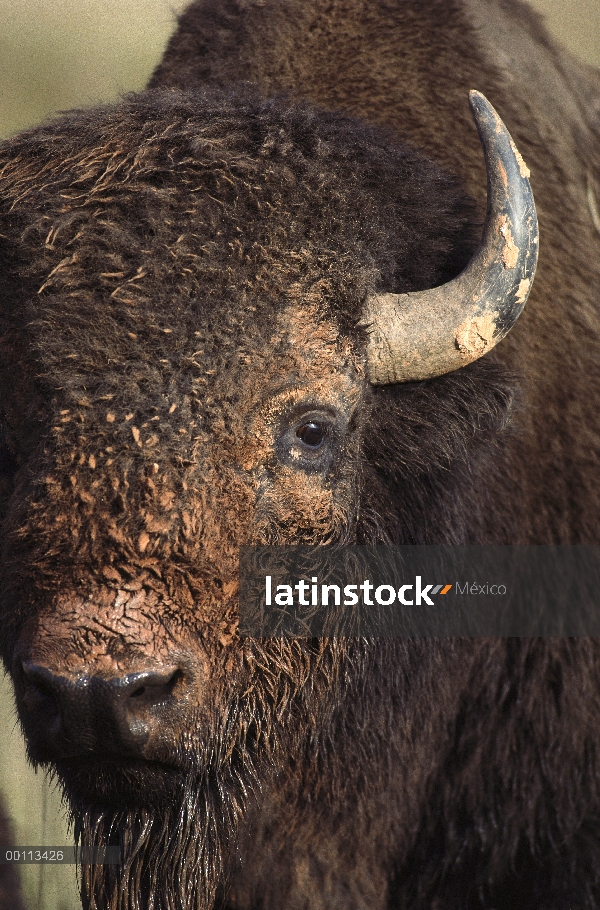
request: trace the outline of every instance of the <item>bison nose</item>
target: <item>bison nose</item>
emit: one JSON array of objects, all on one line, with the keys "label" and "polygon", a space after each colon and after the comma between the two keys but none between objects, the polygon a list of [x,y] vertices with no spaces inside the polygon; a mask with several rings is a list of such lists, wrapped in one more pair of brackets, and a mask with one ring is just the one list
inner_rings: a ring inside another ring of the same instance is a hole
[{"label": "bison nose", "polygon": [[180,687],[184,674],[181,668],[172,666],[145,670],[118,677],[83,676],[71,678],[56,674],[46,667],[23,661],[24,688],[21,699],[22,714],[33,760],[42,762],[94,753],[145,757],[149,740],[172,711],[178,699],[176,690]]}]

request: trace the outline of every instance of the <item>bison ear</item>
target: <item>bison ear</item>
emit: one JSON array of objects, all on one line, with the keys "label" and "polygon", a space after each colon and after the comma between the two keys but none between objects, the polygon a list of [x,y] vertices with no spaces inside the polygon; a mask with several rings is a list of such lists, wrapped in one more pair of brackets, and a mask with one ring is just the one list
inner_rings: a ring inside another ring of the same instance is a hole
[{"label": "bison ear", "polygon": [[471,90],[469,100],[485,155],[488,188],[486,221],[481,245],[463,272],[450,282],[430,290],[404,294],[382,294],[369,299],[361,323],[368,331],[367,357],[370,382],[380,385],[430,378],[451,372],[479,358],[493,348],[511,329],[523,309],[532,284],[538,258],[538,226],[528,169],[505,126],[492,106],[482,94]]}]

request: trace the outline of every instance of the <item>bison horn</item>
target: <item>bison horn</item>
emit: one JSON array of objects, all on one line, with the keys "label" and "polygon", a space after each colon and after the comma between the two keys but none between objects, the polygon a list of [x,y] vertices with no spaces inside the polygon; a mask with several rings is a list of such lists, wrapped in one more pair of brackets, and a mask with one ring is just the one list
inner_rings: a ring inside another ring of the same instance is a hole
[{"label": "bison horn", "polygon": [[468,97],[485,155],[488,185],[487,213],[481,246],[461,274],[442,286],[424,291],[401,294],[382,294],[369,299],[361,322],[368,330],[367,360],[370,382],[381,385],[436,377],[455,370],[477,359],[490,350],[509,332],[523,309],[533,281],[538,256],[538,231],[536,211],[529,181],[529,172],[511,137],[496,111],[482,94],[472,90]]}]

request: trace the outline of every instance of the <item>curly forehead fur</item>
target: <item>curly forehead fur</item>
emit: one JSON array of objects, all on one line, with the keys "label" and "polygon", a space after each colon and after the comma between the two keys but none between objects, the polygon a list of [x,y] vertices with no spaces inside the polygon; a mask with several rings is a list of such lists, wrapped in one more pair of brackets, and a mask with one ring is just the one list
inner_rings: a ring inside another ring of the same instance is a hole
[{"label": "curly forehead fur", "polygon": [[[328,330],[341,351],[344,336],[355,360],[362,361],[362,332],[356,328],[367,293],[377,288],[396,292],[436,285],[460,271],[474,244],[470,205],[453,180],[413,150],[372,129],[337,115],[244,97],[151,92],[109,109],[75,113],[6,144],[0,189],[10,233],[4,237],[7,292],[1,317],[3,329],[2,388],[11,387],[15,367],[24,377],[18,389],[2,395],[7,426],[4,431],[17,463],[36,440],[35,418],[54,425],[55,452],[43,456],[71,475],[78,515],[94,512],[88,491],[124,512],[125,485],[165,485],[156,495],[160,512],[179,508],[178,527],[191,534],[186,480],[194,486],[208,435],[226,445],[244,433],[240,404],[259,392],[268,368],[283,378],[299,378],[293,361],[319,357]],[[432,449],[433,461],[444,461],[466,446],[458,422],[451,417],[458,399],[470,396],[473,369],[436,385],[428,408],[447,402],[451,428]],[[136,512],[129,532],[147,549],[147,534],[163,532],[162,554],[173,544],[169,521],[157,513],[143,528]],[[475,366],[474,375],[490,373],[493,398],[483,406],[494,426],[506,407],[506,396],[492,367]],[[51,522],[40,513],[38,544],[65,515],[65,499],[60,501]],[[317,321],[310,330],[280,319],[289,311],[311,313]],[[410,432],[404,435],[405,459],[410,457]],[[385,519],[372,518],[385,539]],[[317,330],[318,321],[338,329]],[[393,440],[383,427],[394,459]]]},{"label": "curly forehead fur", "polygon": [[[199,348],[220,372],[245,335],[250,350],[253,335],[287,305],[314,305],[338,317],[349,332],[359,317],[366,292],[377,286],[390,291],[430,287],[460,270],[473,243],[467,207],[454,182],[412,150],[391,143],[388,137],[344,118],[285,105],[199,95],[177,97],[156,92],[107,110],[74,114],[5,145],[0,189],[12,230],[20,233],[15,275],[21,289],[25,279],[31,295],[25,319],[40,319],[39,346],[54,384],[90,383],[95,374],[110,392],[128,398],[143,381],[163,387],[170,371]],[[10,323],[23,307],[13,297],[2,317]],[[209,345],[199,345],[197,331],[209,333]],[[136,375],[121,369],[134,361]]]},{"label": "curly forehead fur", "polygon": [[[313,291],[312,300],[321,298],[350,319],[358,316],[366,288],[377,284],[390,291],[426,287],[453,274],[461,266],[474,242],[467,221],[470,211],[455,182],[411,148],[392,142],[388,135],[345,118],[279,102],[263,102],[223,95],[181,95],[153,92],[104,111],[75,113],[5,145],[1,198],[17,219],[24,216],[28,231],[20,250],[34,256],[29,273],[44,278],[45,291],[103,295],[118,302],[121,314],[129,302],[147,317],[150,299],[166,313],[183,300],[196,300],[197,315],[209,313],[223,300],[260,300],[268,317],[287,300],[297,300],[326,274],[328,287]],[[160,301],[156,299],[156,285],[164,288]]]}]

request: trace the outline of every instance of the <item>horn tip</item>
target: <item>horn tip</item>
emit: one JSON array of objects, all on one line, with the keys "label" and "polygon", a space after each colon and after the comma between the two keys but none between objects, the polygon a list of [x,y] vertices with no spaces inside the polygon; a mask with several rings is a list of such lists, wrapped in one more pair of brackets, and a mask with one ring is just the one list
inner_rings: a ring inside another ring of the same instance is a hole
[{"label": "horn tip", "polygon": [[489,101],[484,94],[476,90],[471,89],[468,94],[471,110],[477,122],[483,116],[488,118],[492,117],[496,121],[501,122],[499,116],[493,106]]}]

